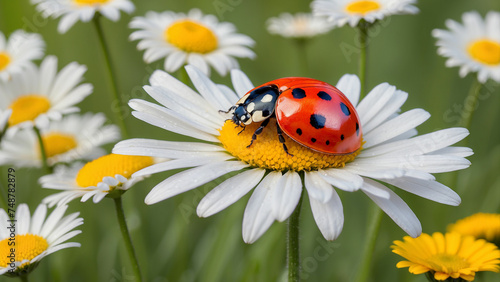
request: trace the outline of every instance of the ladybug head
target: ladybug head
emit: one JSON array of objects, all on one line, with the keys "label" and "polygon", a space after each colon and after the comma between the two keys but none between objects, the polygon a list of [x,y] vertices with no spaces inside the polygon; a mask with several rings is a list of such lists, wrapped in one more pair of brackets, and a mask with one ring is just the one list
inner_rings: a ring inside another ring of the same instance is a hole
[{"label": "ladybug head", "polygon": [[233,111],[232,121],[238,126],[242,126],[250,124],[252,121],[251,116],[248,112],[245,105],[241,105],[234,106],[232,107]]}]

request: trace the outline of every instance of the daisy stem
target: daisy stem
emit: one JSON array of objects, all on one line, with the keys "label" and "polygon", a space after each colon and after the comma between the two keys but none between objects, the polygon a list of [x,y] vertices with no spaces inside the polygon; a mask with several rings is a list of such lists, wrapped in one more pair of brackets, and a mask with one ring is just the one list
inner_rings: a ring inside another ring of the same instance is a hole
[{"label": "daisy stem", "polygon": [[474,113],[476,109],[480,91],[483,85],[482,85],[476,77],[469,91],[468,95],[465,100],[463,109],[461,115],[461,120],[459,125],[468,129],[470,126],[472,119]]},{"label": "daisy stem", "polygon": [[380,227],[383,213],[381,209],[376,205],[372,203],[372,209],[370,212],[371,216],[367,232],[368,236],[366,240],[364,249],[362,257],[363,259],[360,267],[358,273],[357,282],[363,282],[367,281],[370,276],[371,268],[371,264]]},{"label": "daisy stem", "polygon": [[102,51],[104,58],[108,75],[112,90],[111,93],[114,95],[112,96],[114,107],[111,108],[115,114],[122,133],[122,137],[127,140],[129,135],[124,121],[125,117],[122,106],[122,102],[118,90],[117,79],[111,62],[111,58],[109,49],[107,44],[105,38],[100,19],[101,16],[99,12],[94,17],[93,21]]},{"label": "daisy stem", "polygon": [[43,140],[39,129],[35,126],[33,126],[33,130],[34,130],[37,137],[41,154],[43,169],[49,173],[52,173],[52,169],[48,164],[47,160],[47,156],[44,144],[43,145]]},{"label": "daisy stem", "polygon": [[114,198],[116,212],[118,221],[123,238],[132,266],[136,281],[142,281],[140,268],[138,262],[132,242],[128,229],[123,209],[122,201],[121,196],[117,196],[119,197]]},{"label": "daisy stem", "polygon": [[367,39],[368,30],[370,25],[366,22],[363,20],[361,20],[358,25],[359,31],[360,50],[359,61],[359,78],[361,83],[360,94],[360,98],[365,97],[366,72],[367,50]]},{"label": "daisy stem", "polygon": [[307,53],[307,43],[308,43],[307,39],[297,39],[295,40],[296,44],[298,53],[297,58],[298,56],[299,67],[298,74],[304,76],[310,76],[309,73],[309,67]]},{"label": "daisy stem", "polygon": [[302,201],[302,194],[301,196],[295,210],[289,218],[288,223],[287,238],[288,236],[287,245],[288,276],[288,282],[295,282],[300,280],[300,263],[299,240],[299,221],[301,209]]},{"label": "daisy stem", "polygon": [[22,282],[28,282],[29,281],[28,276],[29,275],[20,275],[19,277]]}]

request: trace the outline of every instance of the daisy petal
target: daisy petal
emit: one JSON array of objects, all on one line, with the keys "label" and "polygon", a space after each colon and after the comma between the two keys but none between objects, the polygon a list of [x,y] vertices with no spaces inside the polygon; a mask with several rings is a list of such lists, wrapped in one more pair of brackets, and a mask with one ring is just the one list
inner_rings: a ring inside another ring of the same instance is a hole
[{"label": "daisy petal", "polygon": [[272,191],[273,205],[273,214],[276,220],[281,222],[287,219],[292,213],[295,209],[300,199],[302,191],[302,185],[300,177],[296,172],[289,171],[282,176],[278,182],[276,186]]},{"label": "daisy petal", "polygon": [[404,201],[391,190],[381,184],[375,182],[379,189],[385,191],[389,196],[388,198],[379,196],[372,193],[366,190],[362,190],[365,194],[377,204],[388,216],[392,218],[394,222],[404,230],[409,235],[414,238],[418,237],[422,231],[421,225],[418,219],[412,211]]},{"label": "daisy petal", "polygon": [[281,172],[270,172],[255,189],[249,200],[244,213],[242,230],[243,240],[248,244],[255,242],[271,225],[274,221],[274,218],[272,208],[272,198],[271,192],[275,187],[281,177],[282,177]]},{"label": "daisy petal", "polygon": [[325,203],[317,200],[310,195],[310,203],[313,216],[317,225],[325,239],[331,241],[335,240],[340,234],[342,230],[344,221],[343,208],[341,201],[337,193],[332,189],[333,193],[329,200]]},{"label": "daisy petal", "polygon": [[166,179],[154,187],[144,200],[146,204],[150,205],[195,188],[213,180],[227,173],[245,168],[247,165],[238,161],[225,161],[223,162],[214,163],[201,166],[178,173]]},{"label": "daisy petal", "polygon": [[265,170],[261,169],[252,169],[238,174],[223,182],[208,193],[200,202],[197,208],[197,214],[201,217],[207,217],[219,212],[234,203],[249,192],[253,188],[257,185],[264,176]]}]

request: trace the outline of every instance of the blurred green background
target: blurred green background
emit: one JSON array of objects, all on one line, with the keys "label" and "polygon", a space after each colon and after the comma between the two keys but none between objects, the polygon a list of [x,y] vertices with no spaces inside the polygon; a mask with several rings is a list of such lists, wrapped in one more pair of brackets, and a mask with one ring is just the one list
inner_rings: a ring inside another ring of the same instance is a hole
[{"label": "blurred green background", "polygon": [[[227,209],[207,219],[197,218],[195,208],[200,199],[218,183],[213,183],[151,206],[146,206],[143,200],[154,185],[176,171],[156,174],[133,187],[124,197],[125,210],[131,233],[146,281],[278,281],[285,272],[286,223],[276,223],[254,244],[246,245],[241,238],[241,222],[248,195]],[[123,100],[134,98],[149,99],[142,89],[153,70],[163,67],[163,60],[147,65],[142,60],[143,53],[136,50],[136,43],[128,40],[131,30],[126,26],[133,16],[142,16],[149,10],[185,12],[196,7],[209,14],[215,14],[220,20],[235,23],[239,32],[251,36],[257,43],[254,49],[257,55],[255,60],[239,60],[242,69],[256,85],[284,76],[308,76],[335,84],[344,73],[357,73],[357,55],[344,56],[341,46],[357,47],[357,33],[349,27],[339,28],[313,40],[307,45],[308,73],[298,67],[298,51],[290,40],[268,34],[265,28],[266,20],[283,12],[309,12],[310,1],[220,0],[201,1],[135,0],[136,10],[132,15],[122,14],[118,23],[103,19],[104,31],[110,46]],[[444,66],[445,59],[436,54],[435,39],[430,36],[433,28],[445,29],[444,22],[448,18],[460,21],[463,12],[477,10],[483,15],[490,10],[500,11],[500,0],[429,0],[418,2],[419,15],[392,16],[369,40],[367,90],[383,82],[387,82],[410,94],[403,109],[424,108],[432,114],[432,118],[417,129],[422,133],[455,126],[473,79],[470,75],[460,80],[457,68],[449,69]],[[451,187],[463,197],[460,207],[449,207],[426,200],[402,191],[396,192],[409,204],[421,221],[424,232],[445,231],[447,224],[476,212],[500,212],[500,126],[500,89],[492,83],[492,88],[483,92],[470,129],[469,144],[474,150],[471,168],[459,173],[457,187]],[[72,202],[69,211],[80,211],[86,223],[79,228],[84,232],[72,240],[82,243],[82,247],[64,250],[47,257],[30,277],[30,281],[131,281],[133,277],[121,238],[112,201],[106,198],[100,204]],[[95,92],[79,105],[83,112],[106,112],[110,121],[114,120],[102,54],[92,25],[79,22],[63,35],[56,33],[57,20],[42,18],[27,0],[0,0],[0,30],[7,35],[20,28],[42,34],[47,44],[47,54],[58,55],[60,68],[73,60],[88,66],[85,80],[94,84]],[[315,225],[306,196],[303,206],[301,221],[301,244],[303,281],[353,281],[361,261],[370,201],[363,193],[340,193],[344,207],[345,223],[342,235],[334,242],[326,242]],[[373,263],[372,281],[425,281],[424,275],[414,276],[405,269],[396,269],[395,265],[401,258],[390,251],[391,242],[406,235],[391,219],[384,215]],[[17,203],[28,202],[32,212],[44,197],[54,192],[39,187],[37,180],[41,173],[34,169],[19,169],[17,173]],[[141,137],[174,140],[187,140],[181,136],[166,132],[132,118],[128,107],[126,121],[133,137]],[[212,74],[213,81],[230,85],[230,78]],[[437,176],[445,184],[452,183],[455,173]],[[488,274],[480,277],[482,281],[498,281],[500,274]],[[216,7],[222,3],[230,9],[218,13]],[[7,167],[1,167],[1,181],[6,179]]]}]

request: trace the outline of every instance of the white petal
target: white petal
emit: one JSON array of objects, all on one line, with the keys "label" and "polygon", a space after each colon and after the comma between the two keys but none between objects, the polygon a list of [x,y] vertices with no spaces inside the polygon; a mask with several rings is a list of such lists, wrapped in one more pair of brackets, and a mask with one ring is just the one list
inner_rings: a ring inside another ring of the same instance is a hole
[{"label": "white petal", "polygon": [[185,158],[174,160],[172,160],[152,165],[136,172],[132,176],[134,177],[145,176],[169,170],[191,167],[199,166],[215,162],[224,161],[233,158],[233,157],[227,154],[220,152],[216,152],[212,153],[205,153],[198,157]]},{"label": "white petal", "polygon": [[35,211],[33,215],[31,226],[29,232],[29,233],[34,234],[39,234],[47,213],[47,206],[44,204],[40,204]]},{"label": "white petal", "polygon": [[257,187],[250,198],[244,213],[242,230],[243,240],[247,243],[253,243],[269,228],[274,221],[274,217],[272,211],[272,198],[271,191],[276,185],[280,178],[282,177],[281,172],[276,172],[272,171],[266,176]]},{"label": "white petal", "polygon": [[361,186],[364,180],[360,176],[350,172],[344,169],[333,169],[318,170],[319,175],[326,181],[332,185],[340,189],[351,192],[358,190]]},{"label": "white petal", "polygon": [[363,146],[364,148],[368,148],[381,143],[392,138],[397,136],[419,125],[425,121],[430,117],[430,114],[424,110],[420,109],[413,109],[402,114],[384,123],[370,132],[363,136],[366,142]]},{"label": "white petal", "polygon": [[194,85],[201,95],[206,99],[208,103],[212,104],[216,109],[222,110],[226,110],[230,108],[233,104],[220,90],[205,74],[198,69],[190,65],[187,65],[186,69]]},{"label": "white petal", "polygon": [[448,187],[436,181],[429,181],[415,178],[405,177],[401,177],[403,178],[389,179],[384,181],[401,189],[422,197],[436,202],[454,206],[458,206],[461,201],[460,196],[454,191]]},{"label": "white petal", "polygon": [[145,204],[153,204],[184,192],[191,190],[215,179],[230,172],[239,170],[248,166],[248,165],[238,161],[225,161],[217,163],[209,164],[180,172],[166,179],[154,187],[145,199]]},{"label": "white petal", "polygon": [[313,198],[322,203],[327,203],[330,199],[333,193],[334,193],[334,189],[331,184],[327,183],[319,174],[317,171],[305,172],[305,177],[304,184],[310,198]]},{"label": "white petal", "polygon": [[342,230],[344,221],[343,208],[341,201],[337,193],[332,188],[333,192],[328,202],[324,203],[317,200],[309,194],[310,203],[313,215],[317,225],[325,239],[331,241],[336,239],[340,234]]},{"label": "white petal", "polygon": [[385,190],[389,194],[389,198],[382,197],[372,194],[368,191],[363,190],[363,192],[379,206],[388,216],[392,218],[394,222],[398,225],[409,235],[414,238],[418,237],[422,231],[421,225],[418,219],[413,212],[404,201],[391,190],[383,185],[379,184],[379,188]]},{"label": "white petal", "polygon": [[31,217],[28,205],[24,204],[20,204],[17,208],[16,210],[16,214],[17,226],[16,233],[22,235],[28,233],[30,229],[31,219]]},{"label": "white petal", "polygon": [[231,78],[233,86],[235,90],[239,97],[241,97],[245,95],[248,91],[254,88],[254,86],[248,77],[247,77],[245,73],[240,70],[236,69],[232,69],[234,70],[231,70]]},{"label": "white petal", "polygon": [[197,214],[201,217],[207,217],[219,212],[234,203],[249,192],[253,188],[258,184],[264,175],[265,170],[258,168],[242,172],[228,179],[209,192],[200,202],[197,208]]},{"label": "white petal", "polygon": [[360,81],[357,75],[346,74],[341,77],[336,86],[344,95],[348,98],[352,105],[356,106],[358,103],[360,95]]},{"label": "white petal", "polygon": [[302,183],[300,177],[298,173],[291,171],[287,171],[280,179],[272,191],[272,195],[273,201],[272,205],[273,209],[273,214],[276,220],[281,222],[285,220],[292,214],[296,207],[300,199],[302,192]]}]

